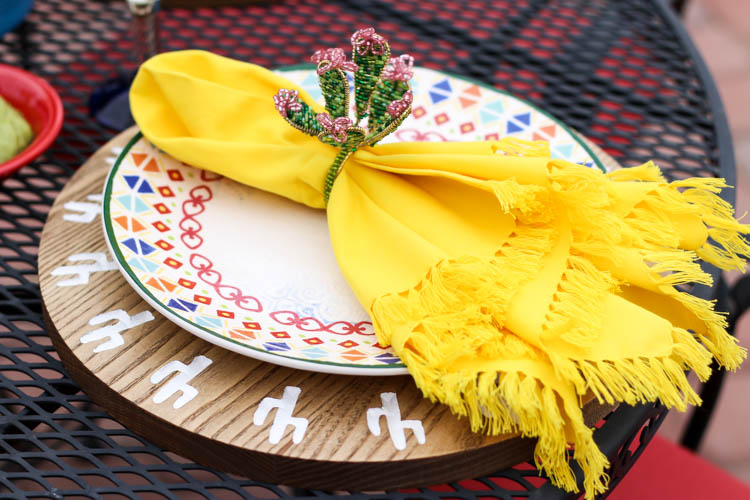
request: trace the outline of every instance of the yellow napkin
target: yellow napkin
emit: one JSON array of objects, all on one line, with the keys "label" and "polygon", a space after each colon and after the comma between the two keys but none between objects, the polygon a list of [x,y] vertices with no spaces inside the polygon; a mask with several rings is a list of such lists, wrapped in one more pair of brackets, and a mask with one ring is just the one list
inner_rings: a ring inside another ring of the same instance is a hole
[{"label": "yellow napkin", "polygon": [[[711,281],[696,262],[700,257],[723,268],[744,269],[748,228],[734,220],[732,207],[717,196],[726,183],[720,179],[689,179],[668,183],[652,163],[607,174],[550,157],[545,143],[506,140],[492,142],[452,143],[399,143],[360,148],[348,159],[333,186],[327,212],[333,248],[344,275],[374,323],[380,344],[392,344],[425,396],[449,406],[455,413],[468,417],[472,429],[493,434],[518,431],[539,438],[534,459],[554,483],[572,491],[577,487],[565,455],[570,443],[584,472],[587,499],[606,489],[608,460],[597,448],[582,418],[580,400],[589,391],[602,401],[633,403],[658,400],[680,410],[700,402],[683,373],[689,368],[706,380],[712,358],[734,371],[746,354],[725,331],[726,322],[711,303],[678,290],[677,284]],[[304,90],[263,68],[196,50],[159,55],[142,65],[130,92],[132,115],[149,141],[179,160],[317,208],[324,208],[322,183],[338,150],[289,126],[274,107],[272,96],[281,88],[296,89],[302,101],[314,103]]]}]

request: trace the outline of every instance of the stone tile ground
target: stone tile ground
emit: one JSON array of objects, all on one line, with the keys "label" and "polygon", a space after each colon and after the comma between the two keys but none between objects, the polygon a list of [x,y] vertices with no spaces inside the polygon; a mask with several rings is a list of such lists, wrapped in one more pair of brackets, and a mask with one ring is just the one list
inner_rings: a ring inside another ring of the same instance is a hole
[{"label": "stone tile ground", "polygon": [[[738,213],[750,212],[750,0],[689,0],[684,15],[684,23],[707,64],[717,84],[728,116],[735,148],[738,179]],[[746,362],[742,369],[726,377],[720,398],[699,452],[704,457],[750,484],[750,362]],[[685,415],[671,412],[660,431],[663,436],[678,441],[686,419]],[[750,317],[745,317],[739,324],[737,335],[744,347],[750,347]]]}]

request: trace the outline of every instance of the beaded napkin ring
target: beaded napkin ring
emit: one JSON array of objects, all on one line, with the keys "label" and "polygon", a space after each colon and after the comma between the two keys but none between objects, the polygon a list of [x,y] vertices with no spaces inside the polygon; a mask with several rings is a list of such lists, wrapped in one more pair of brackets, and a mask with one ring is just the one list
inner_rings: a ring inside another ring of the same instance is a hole
[{"label": "beaded napkin ring", "polygon": [[[344,50],[340,48],[323,49],[314,53],[310,60],[316,63],[319,82],[325,101],[325,113],[315,114],[307,103],[300,100],[296,90],[282,89],[273,97],[276,108],[285,120],[300,131],[319,138],[322,142],[340,148],[326,176],[324,187],[324,200],[327,205],[333,184],[347,158],[360,147],[373,145],[395,130],[411,112],[413,95],[408,81],[413,77],[413,58],[406,54],[392,58],[387,40],[370,27],[358,30],[352,36],[352,61],[347,61]],[[353,106],[356,118],[354,122],[348,116],[350,105],[350,87],[346,71],[353,73],[355,101]],[[367,126],[363,127],[359,123],[367,117]]]}]

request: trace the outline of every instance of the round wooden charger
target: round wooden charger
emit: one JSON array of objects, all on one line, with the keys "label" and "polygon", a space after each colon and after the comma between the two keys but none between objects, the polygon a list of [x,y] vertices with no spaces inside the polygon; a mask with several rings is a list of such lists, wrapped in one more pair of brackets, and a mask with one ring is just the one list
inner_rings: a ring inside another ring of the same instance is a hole
[{"label": "round wooden charger", "polygon": [[[177,452],[201,464],[272,483],[327,490],[369,490],[428,485],[484,475],[532,459],[535,441],[514,435],[490,437],[470,432],[467,420],[455,417],[445,406],[425,400],[409,376],[385,377],[358,377],[323,374],[286,368],[251,359],[205,342],[159,315],[129,286],[113,264],[105,243],[100,216],[100,196],[106,174],[115,156],[113,148],[123,147],[136,130],[125,131],[98,150],[76,173],[54,203],[43,231],[39,253],[39,277],[49,334],[67,370],[89,396],[130,429],[165,448]],[[583,407],[588,423],[594,423],[611,409],[590,401]]]}]

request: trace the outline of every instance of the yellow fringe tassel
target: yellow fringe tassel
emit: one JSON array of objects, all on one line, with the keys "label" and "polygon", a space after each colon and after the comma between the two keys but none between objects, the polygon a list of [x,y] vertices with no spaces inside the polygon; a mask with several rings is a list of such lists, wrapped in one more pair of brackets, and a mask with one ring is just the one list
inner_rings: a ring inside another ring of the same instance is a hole
[{"label": "yellow fringe tassel", "polygon": [[[493,434],[517,432],[538,438],[534,461],[560,487],[577,492],[576,482],[567,460],[568,445],[574,445],[574,457],[583,469],[586,499],[606,491],[608,459],[598,449],[577,405],[570,406],[570,396],[591,393],[601,402],[633,404],[658,400],[680,410],[701,401],[685,377],[685,370],[692,370],[704,381],[709,375],[712,358],[729,369],[736,369],[747,354],[725,330],[727,320],[713,309],[713,304],[675,288],[688,283],[710,284],[710,277],[698,266],[698,256],[722,268],[744,269],[744,255],[750,254],[750,246],[744,236],[750,229],[734,219],[732,207],[717,196],[726,183],[718,179],[690,179],[667,183],[654,163],[607,174],[554,159],[548,164],[550,187],[522,185],[514,180],[487,181],[502,211],[516,216],[517,228],[491,259],[466,256],[438,262],[421,282],[410,290],[377,298],[370,308],[380,344],[393,345],[426,397],[447,405],[458,415],[468,417],[472,430]],[[661,357],[603,360],[574,359],[530,344],[505,327],[507,310],[520,285],[536,275],[558,236],[552,219],[561,215],[569,218],[573,239],[567,264],[544,320],[543,331],[564,331],[560,338],[571,346],[585,348],[596,344],[603,326],[602,298],[626,285],[591,262],[604,259],[616,264],[620,248],[637,250],[654,289],[676,301],[705,325],[705,331],[698,334],[673,326],[671,354]],[[706,225],[711,239],[695,251],[678,249],[680,235],[669,214],[698,214]],[[628,215],[615,214],[615,183],[646,182],[653,184]],[[547,364],[556,376],[555,389],[519,369],[525,359]],[[541,146],[504,141],[497,146],[498,151],[539,155]],[[482,367],[496,360],[510,361],[509,369],[488,371]],[[550,207],[563,208],[564,215],[552,213]]]}]

